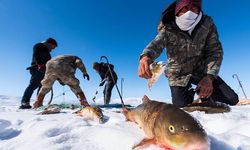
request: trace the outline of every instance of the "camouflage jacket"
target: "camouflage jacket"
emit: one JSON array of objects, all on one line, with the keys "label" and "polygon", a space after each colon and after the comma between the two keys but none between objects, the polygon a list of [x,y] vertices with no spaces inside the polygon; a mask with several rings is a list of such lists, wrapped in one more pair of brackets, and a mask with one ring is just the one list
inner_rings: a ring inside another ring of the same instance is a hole
[{"label": "camouflage jacket", "polygon": [[162,52],[165,47],[166,49],[168,60],[168,66],[165,72],[168,78],[170,86],[186,86],[189,81],[191,76],[198,81],[207,74],[211,74],[215,77],[217,76],[220,68],[223,57],[223,52],[221,44],[218,35],[216,27],[214,24],[212,18],[204,14],[202,18],[193,31],[191,35],[179,29],[176,24],[173,20],[166,23],[165,24],[153,41],[151,41],[143,51],[142,56],[147,55],[154,61]]},{"label": "camouflage jacket", "polygon": [[74,75],[77,68],[79,68],[83,74],[87,74],[87,71],[82,61],[79,57],[75,56],[67,55],[60,55],[48,61],[46,65],[47,71],[46,69],[46,74],[49,73],[63,75]]}]

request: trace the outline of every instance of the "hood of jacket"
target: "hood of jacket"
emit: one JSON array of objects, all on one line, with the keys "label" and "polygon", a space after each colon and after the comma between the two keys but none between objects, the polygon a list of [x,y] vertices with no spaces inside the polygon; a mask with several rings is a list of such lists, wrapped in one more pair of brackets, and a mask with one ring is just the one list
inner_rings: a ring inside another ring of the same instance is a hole
[{"label": "hood of jacket", "polygon": [[[174,1],[174,2],[167,6],[162,13],[161,16],[160,22],[158,26],[158,32],[163,28],[171,29],[175,30],[179,30],[181,31],[177,25],[175,21],[175,15],[176,1]],[[204,12],[201,19],[201,21],[195,26],[199,26],[199,23],[200,25],[202,21],[203,23],[204,17]],[[183,30],[182,32],[184,32]]]},{"label": "hood of jacket", "polygon": [[161,23],[165,26],[171,27],[172,26],[175,24],[175,13],[176,1],[174,1],[174,2],[170,4],[170,5],[165,8],[161,15]]}]

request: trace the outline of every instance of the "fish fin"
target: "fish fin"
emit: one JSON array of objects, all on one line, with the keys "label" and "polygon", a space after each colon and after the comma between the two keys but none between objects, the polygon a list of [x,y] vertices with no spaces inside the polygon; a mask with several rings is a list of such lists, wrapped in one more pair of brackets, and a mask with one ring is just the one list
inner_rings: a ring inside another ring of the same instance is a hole
[{"label": "fish fin", "polygon": [[219,113],[221,113],[230,112],[231,110],[230,106],[229,106],[226,104],[218,102],[205,101],[205,102],[198,103],[194,103],[187,105],[189,106],[183,107],[183,110],[190,112],[197,111],[203,111],[208,114]]},{"label": "fish fin", "polygon": [[50,113],[46,110],[45,110],[41,112],[41,115],[46,115]]},{"label": "fish fin", "polygon": [[236,104],[240,106],[243,105],[249,105],[250,103],[250,101],[248,100],[243,100],[245,101],[240,101]]},{"label": "fish fin", "polygon": [[144,146],[142,147],[152,144],[156,144],[156,140],[153,138],[154,139],[149,139],[145,138],[141,141],[139,141],[141,142],[137,144],[132,147],[132,150],[136,149],[138,147]]},{"label": "fish fin", "polygon": [[150,78],[148,81],[148,87],[150,91],[151,91],[153,83],[153,82]]},{"label": "fish fin", "polygon": [[160,147],[164,150],[173,150],[173,149],[163,145],[158,146]]},{"label": "fish fin", "polygon": [[95,110],[98,112],[103,112],[103,110],[99,107],[95,107]]},{"label": "fish fin", "polygon": [[125,107],[121,109],[121,113],[124,114],[125,118],[126,116],[126,121],[130,120],[128,118],[128,112],[131,111],[127,108]]},{"label": "fish fin", "polygon": [[81,110],[79,110],[73,113],[76,114],[78,116],[84,116],[81,114]]},{"label": "fish fin", "polygon": [[150,100],[145,94],[142,99],[143,103],[149,102]]},{"label": "fish fin", "polygon": [[131,110],[130,109],[126,107],[123,107],[121,110],[122,113],[129,113],[127,112]]},{"label": "fish fin", "polygon": [[77,114],[83,109],[79,109],[81,110],[78,110],[72,113],[73,114]]},{"label": "fish fin", "polygon": [[126,119],[126,121],[128,121],[135,122],[134,117],[134,113],[132,112],[134,112],[132,108],[132,110],[128,108],[124,107],[125,108],[122,108],[121,112],[123,113]]}]

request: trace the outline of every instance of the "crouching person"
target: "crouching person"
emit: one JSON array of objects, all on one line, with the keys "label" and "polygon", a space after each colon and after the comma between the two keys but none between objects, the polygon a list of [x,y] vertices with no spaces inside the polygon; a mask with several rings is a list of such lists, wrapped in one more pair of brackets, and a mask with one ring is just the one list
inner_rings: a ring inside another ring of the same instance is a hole
[{"label": "crouching person", "polygon": [[33,104],[33,108],[37,108],[43,105],[43,100],[45,96],[51,89],[55,81],[57,80],[61,83],[59,84],[68,85],[75,94],[80,101],[80,104],[85,107],[89,105],[83,92],[79,85],[80,84],[79,80],[75,77],[75,73],[77,68],[80,69],[83,74],[84,80],[85,78],[89,81],[89,76],[85,67],[82,61],[79,57],[75,56],[67,55],[61,55],[55,58],[54,58],[47,62],[46,67],[46,71],[44,79],[41,82],[42,86],[37,96],[35,103]]}]

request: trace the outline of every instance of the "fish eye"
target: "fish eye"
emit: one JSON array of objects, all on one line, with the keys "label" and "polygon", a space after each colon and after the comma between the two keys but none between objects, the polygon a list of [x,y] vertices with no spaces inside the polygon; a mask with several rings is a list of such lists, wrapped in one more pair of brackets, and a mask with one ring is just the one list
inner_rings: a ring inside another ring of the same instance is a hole
[{"label": "fish eye", "polygon": [[175,133],[175,129],[173,125],[171,125],[169,126],[169,130],[171,133]]}]

